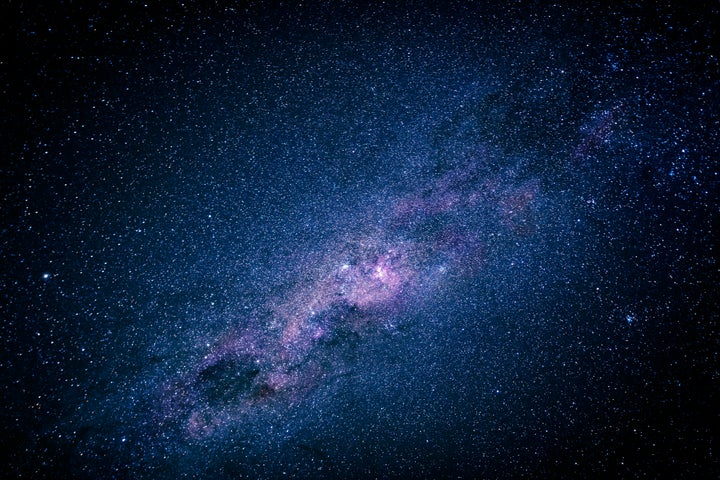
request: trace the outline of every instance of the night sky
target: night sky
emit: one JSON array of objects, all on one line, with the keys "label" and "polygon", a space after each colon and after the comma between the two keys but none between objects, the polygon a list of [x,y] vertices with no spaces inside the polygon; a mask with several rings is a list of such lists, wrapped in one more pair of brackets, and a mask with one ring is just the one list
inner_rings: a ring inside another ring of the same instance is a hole
[{"label": "night sky", "polygon": [[717,253],[720,181],[720,6],[606,6],[531,2],[422,2],[374,4],[339,2],[229,4],[149,2],[12,2],[2,2],[0,130],[0,458],[3,477],[44,478],[611,478],[717,478],[720,474],[720,287]]}]

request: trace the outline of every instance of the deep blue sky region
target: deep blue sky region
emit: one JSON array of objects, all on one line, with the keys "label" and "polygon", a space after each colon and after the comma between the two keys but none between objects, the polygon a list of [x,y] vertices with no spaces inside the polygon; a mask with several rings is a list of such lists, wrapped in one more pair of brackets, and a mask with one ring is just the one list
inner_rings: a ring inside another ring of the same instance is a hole
[{"label": "deep blue sky region", "polygon": [[4,2],[1,65],[0,267],[0,458],[8,478],[616,478],[717,478],[720,474],[717,422],[720,402],[719,279],[717,257],[720,124],[719,5],[617,5],[577,2],[307,2]]}]

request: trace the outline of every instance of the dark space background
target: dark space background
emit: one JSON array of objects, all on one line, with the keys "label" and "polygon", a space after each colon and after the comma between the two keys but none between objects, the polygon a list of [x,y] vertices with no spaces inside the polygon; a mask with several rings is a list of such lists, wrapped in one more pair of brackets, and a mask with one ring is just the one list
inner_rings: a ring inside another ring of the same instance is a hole
[{"label": "dark space background", "polygon": [[717,2],[692,10],[682,4],[631,6],[534,2],[295,3],[33,2],[3,2],[0,138],[0,357],[2,477],[30,478],[717,478],[720,474],[717,428],[720,383],[718,225],[720,71]]}]

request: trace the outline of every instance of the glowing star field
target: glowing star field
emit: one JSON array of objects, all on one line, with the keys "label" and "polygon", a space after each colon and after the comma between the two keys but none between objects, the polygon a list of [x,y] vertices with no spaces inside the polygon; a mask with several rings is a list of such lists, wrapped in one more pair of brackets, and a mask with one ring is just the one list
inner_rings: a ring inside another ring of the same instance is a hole
[{"label": "glowing star field", "polygon": [[485,261],[485,246],[494,234],[516,237],[520,227],[526,228],[538,187],[534,182],[517,188],[503,188],[498,181],[485,181],[479,176],[477,158],[471,163],[442,174],[434,184],[426,186],[420,192],[389,201],[387,210],[378,219],[364,218],[357,222],[360,227],[356,238],[345,236],[331,241],[328,253],[308,266],[300,265],[297,274],[302,280],[293,288],[268,301],[260,312],[246,313],[239,326],[227,332],[191,371],[163,386],[160,413],[163,426],[179,426],[181,433],[193,438],[211,434],[242,421],[242,416],[277,401],[295,402],[298,396],[320,386],[325,379],[334,377],[346,367],[334,357],[366,336],[393,329],[406,312],[423,307],[428,300],[440,295],[452,277],[472,275]]},{"label": "glowing star field", "polygon": [[3,395],[0,447],[6,476],[14,478],[162,479],[389,478],[716,478],[720,476],[716,424],[720,372],[718,334],[718,90],[718,6],[584,6],[541,3],[438,2],[406,6],[347,2],[171,4],[28,5],[11,1],[0,13],[8,27],[2,36],[11,53],[3,62],[0,270],[0,385]]}]

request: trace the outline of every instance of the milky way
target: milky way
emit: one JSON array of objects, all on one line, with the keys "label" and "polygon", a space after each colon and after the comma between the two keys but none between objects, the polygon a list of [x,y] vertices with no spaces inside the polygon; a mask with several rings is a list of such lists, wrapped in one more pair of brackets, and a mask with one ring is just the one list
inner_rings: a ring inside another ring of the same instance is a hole
[{"label": "milky way", "polygon": [[718,402],[718,177],[718,7],[573,5],[450,1],[402,6],[348,2],[220,4],[53,6],[20,1],[1,8],[9,54],[2,59],[0,282],[0,385],[3,395],[0,443],[6,475],[24,478],[671,478],[720,476],[714,420]]},{"label": "milky way", "polygon": [[536,181],[529,181],[519,187],[502,185],[498,178],[482,178],[478,161],[489,162],[488,158],[475,158],[470,162],[446,172],[417,192],[386,201],[381,211],[364,212],[368,216],[356,222],[355,232],[330,241],[323,257],[296,266],[294,273],[301,279],[293,282],[294,288],[264,302],[260,312],[246,313],[242,325],[225,334],[191,371],[165,385],[161,393],[160,421],[164,424],[180,421],[182,433],[191,437],[210,435],[227,425],[241,421],[242,415],[275,401],[296,401],[295,396],[317,387],[327,377],[346,367],[333,359],[334,352],[362,339],[366,334],[392,328],[405,310],[423,308],[424,298],[437,296],[452,277],[472,275],[485,261],[489,240],[494,236],[520,236],[532,228],[531,210],[539,189]]}]

